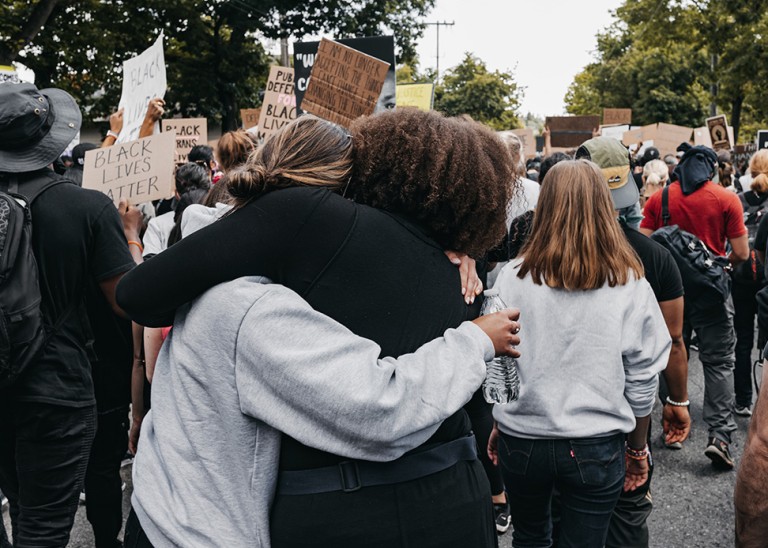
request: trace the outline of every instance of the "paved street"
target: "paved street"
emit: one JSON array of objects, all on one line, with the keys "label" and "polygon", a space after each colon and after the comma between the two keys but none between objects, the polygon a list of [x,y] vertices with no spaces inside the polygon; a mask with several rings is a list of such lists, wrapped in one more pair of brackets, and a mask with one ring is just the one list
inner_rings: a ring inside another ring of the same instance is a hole
[{"label": "paved street", "polygon": [[[661,548],[709,548],[733,546],[733,512],[732,495],[735,479],[735,472],[715,472],[703,454],[707,434],[702,418],[703,377],[700,364],[694,351],[690,364],[689,387],[694,426],[692,436],[681,451],[671,451],[663,447],[658,437],[654,436],[654,456],[656,464],[652,490],[655,507],[650,520],[651,546]],[[85,509],[81,505],[69,548],[93,548],[92,531],[85,517]],[[733,447],[734,456],[739,459],[745,436],[748,419],[737,418],[739,429]],[[126,516],[129,501],[130,485],[130,466],[122,470],[128,486],[125,495]],[[511,547],[511,531],[500,537],[500,548]],[[660,432],[658,408],[655,413],[654,430]],[[4,516],[8,528],[7,509]]]}]

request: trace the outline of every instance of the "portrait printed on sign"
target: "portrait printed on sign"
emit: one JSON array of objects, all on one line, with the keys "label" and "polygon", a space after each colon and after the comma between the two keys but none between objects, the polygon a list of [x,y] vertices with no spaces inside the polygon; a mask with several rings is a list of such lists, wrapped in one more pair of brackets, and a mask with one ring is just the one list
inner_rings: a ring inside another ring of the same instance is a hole
[{"label": "portrait printed on sign", "polygon": [[[376,58],[389,64],[389,68],[374,112],[378,112],[395,108],[396,104],[396,79],[395,70],[396,62],[393,36],[382,36],[334,40],[339,43]],[[298,42],[294,44],[294,55],[295,89],[297,113],[302,114],[301,105],[308,83],[310,74],[313,67],[319,44],[319,42]]]}]

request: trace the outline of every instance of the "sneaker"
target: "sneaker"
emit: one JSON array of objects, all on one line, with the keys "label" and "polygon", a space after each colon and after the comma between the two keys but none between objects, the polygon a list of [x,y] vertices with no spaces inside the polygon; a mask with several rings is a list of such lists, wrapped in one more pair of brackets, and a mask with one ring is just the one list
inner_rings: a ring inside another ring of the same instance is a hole
[{"label": "sneaker", "polygon": [[729,444],[714,437],[710,437],[708,444],[704,452],[707,457],[712,461],[713,466],[720,469],[727,470],[732,470],[734,467],[734,462],[731,456],[729,448]]},{"label": "sneaker", "polygon": [[661,436],[661,440],[665,447],[669,449],[676,450],[681,450],[682,448],[682,444],[681,442],[677,442],[667,443],[665,434],[662,431]]},{"label": "sneaker", "polygon": [[749,417],[753,415],[752,414],[751,406],[744,406],[736,405],[734,408],[734,413],[739,416],[745,417]]},{"label": "sneaker", "polygon": [[503,534],[509,529],[511,522],[511,511],[509,503],[508,502],[501,504],[493,504],[497,534]]}]

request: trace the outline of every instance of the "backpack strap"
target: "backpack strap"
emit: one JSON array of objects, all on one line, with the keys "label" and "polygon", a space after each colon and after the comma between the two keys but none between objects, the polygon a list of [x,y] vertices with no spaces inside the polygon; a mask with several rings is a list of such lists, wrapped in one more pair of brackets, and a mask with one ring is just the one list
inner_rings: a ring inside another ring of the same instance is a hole
[{"label": "backpack strap", "polygon": [[668,226],[670,218],[669,205],[669,186],[665,186],[662,191],[662,216],[663,226]]}]

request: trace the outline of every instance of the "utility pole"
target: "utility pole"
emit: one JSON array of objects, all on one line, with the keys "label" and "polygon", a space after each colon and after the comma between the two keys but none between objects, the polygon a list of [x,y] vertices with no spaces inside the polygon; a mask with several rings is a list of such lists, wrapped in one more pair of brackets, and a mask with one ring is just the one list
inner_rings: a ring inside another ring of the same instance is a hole
[{"label": "utility pole", "polygon": [[440,56],[439,52],[440,44],[440,26],[453,26],[455,23],[455,21],[450,22],[443,21],[441,22],[437,22],[426,22],[425,25],[428,26],[435,26],[436,28],[437,41],[436,64],[436,69],[435,82],[439,81],[440,65]]}]

